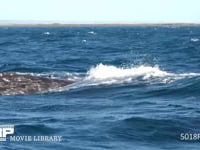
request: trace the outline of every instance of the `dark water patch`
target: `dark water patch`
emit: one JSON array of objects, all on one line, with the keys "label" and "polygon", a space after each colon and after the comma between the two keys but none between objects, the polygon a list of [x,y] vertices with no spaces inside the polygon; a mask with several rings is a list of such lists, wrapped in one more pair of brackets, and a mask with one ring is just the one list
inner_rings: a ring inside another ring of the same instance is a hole
[{"label": "dark water patch", "polygon": [[61,111],[70,110],[70,105],[65,105],[61,104],[63,105],[47,105],[34,108],[31,109],[31,111],[40,111],[48,113],[49,112]]},{"label": "dark water patch", "polygon": [[153,86],[152,88],[146,89],[148,90],[144,93],[146,94],[150,96],[150,95],[155,96],[182,96],[187,96],[192,94],[194,97],[195,95],[198,96],[199,94],[200,86],[200,82],[199,77],[195,78],[183,79],[179,81],[174,82],[168,85],[160,86]]},{"label": "dark water patch", "polygon": [[156,119],[138,118],[128,118],[130,119],[126,119],[116,122],[115,125],[113,123],[113,127],[111,127],[110,131],[109,131],[112,137],[120,140],[141,141],[147,141],[155,143],[160,143],[175,142],[181,142],[180,139],[180,134],[183,133],[193,133],[199,130],[193,128],[193,125],[190,125],[191,121],[194,123],[198,123],[199,121],[187,118],[188,119],[190,119],[188,121],[182,120],[183,118],[181,120],[177,119],[171,120],[167,119],[163,120]]},{"label": "dark water patch", "polygon": [[34,124],[26,125],[20,124],[22,125],[18,124],[20,125],[15,125],[15,135],[50,135],[58,132],[62,130],[60,129],[53,128],[51,127],[46,126],[48,125],[40,124]]}]

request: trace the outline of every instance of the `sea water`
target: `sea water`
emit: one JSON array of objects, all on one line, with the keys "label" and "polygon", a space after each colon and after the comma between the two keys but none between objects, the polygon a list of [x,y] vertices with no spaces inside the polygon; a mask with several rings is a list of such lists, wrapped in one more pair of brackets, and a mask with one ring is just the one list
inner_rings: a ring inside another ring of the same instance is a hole
[{"label": "sea water", "polygon": [[[74,84],[46,93],[26,95],[4,96],[0,96],[0,125],[5,125],[9,124],[14,125],[14,134],[7,135],[7,142],[0,142],[0,149],[4,149],[8,150],[15,149],[40,149],[44,150],[49,149],[72,150],[102,150],[106,149],[121,150],[145,150],[178,149],[182,150],[187,149],[199,149],[200,138],[196,138],[200,133],[200,36],[200,27],[158,26],[144,27],[108,27],[104,26],[96,27],[66,27],[0,27],[0,72],[14,72],[33,75],[74,81]],[[32,139],[35,137],[43,137],[50,138],[55,136],[62,137],[61,141],[42,140],[36,141],[10,141],[9,136],[22,138],[29,137]]]}]

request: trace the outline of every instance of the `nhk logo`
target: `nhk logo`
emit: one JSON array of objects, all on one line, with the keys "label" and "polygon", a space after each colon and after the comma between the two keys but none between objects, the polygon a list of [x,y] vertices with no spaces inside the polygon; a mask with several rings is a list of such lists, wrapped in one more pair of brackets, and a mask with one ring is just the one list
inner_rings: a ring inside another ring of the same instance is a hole
[{"label": "nhk logo", "polygon": [[6,139],[7,135],[12,134],[14,134],[14,125],[0,125],[0,141],[6,141]]}]

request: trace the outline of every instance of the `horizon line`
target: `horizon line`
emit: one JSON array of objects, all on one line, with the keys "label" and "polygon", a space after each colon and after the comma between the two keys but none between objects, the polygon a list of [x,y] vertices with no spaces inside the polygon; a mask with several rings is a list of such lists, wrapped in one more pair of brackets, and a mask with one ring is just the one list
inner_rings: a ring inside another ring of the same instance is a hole
[{"label": "horizon line", "polygon": [[7,19],[0,19],[0,24],[200,24],[200,22],[180,21],[130,21],[126,20],[122,21],[123,20],[108,21],[104,20],[100,21],[91,20],[85,21],[81,20],[83,21],[69,20],[70,21],[64,20],[20,20],[16,19],[11,20]]},{"label": "horizon line", "polygon": [[51,22],[47,22],[35,23],[31,22],[33,23],[15,23],[9,22],[11,23],[6,22],[8,23],[2,23],[0,20],[0,26],[200,26],[200,23],[183,23],[185,22],[175,23],[171,22],[167,23],[60,23],[54,22],[56,23]]}]

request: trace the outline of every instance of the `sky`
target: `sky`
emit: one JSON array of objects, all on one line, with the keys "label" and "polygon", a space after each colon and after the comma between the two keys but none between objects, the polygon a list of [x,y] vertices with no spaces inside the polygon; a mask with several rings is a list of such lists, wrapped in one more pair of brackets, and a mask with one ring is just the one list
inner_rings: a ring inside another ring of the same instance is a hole
[{"label": "sky", "polygon": [[70,23],[200,23],[200,0],[0,0],[0,20],[11,20],[18,21],[16,20],[31,21],[50,21]]}]

